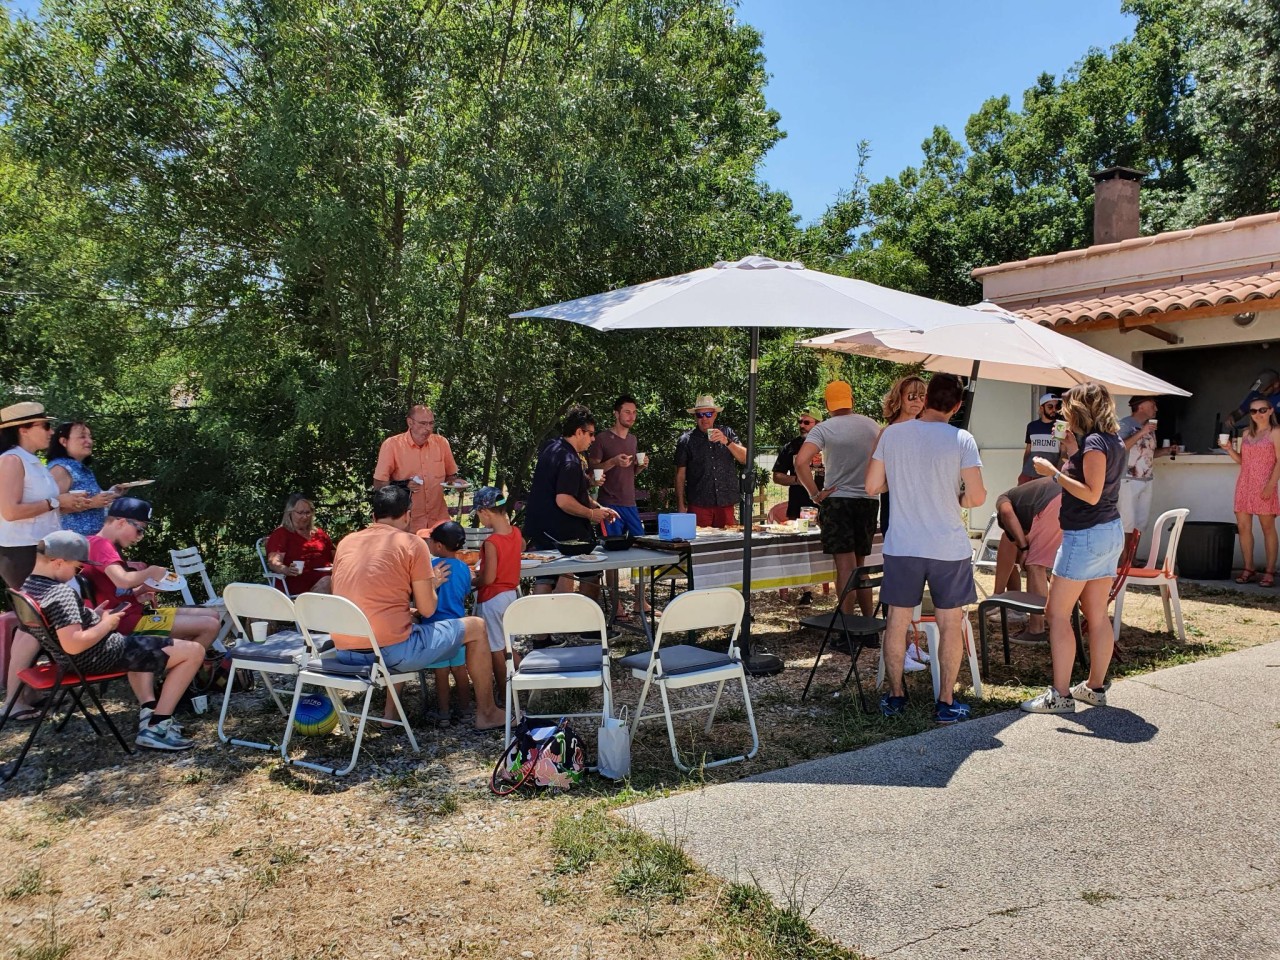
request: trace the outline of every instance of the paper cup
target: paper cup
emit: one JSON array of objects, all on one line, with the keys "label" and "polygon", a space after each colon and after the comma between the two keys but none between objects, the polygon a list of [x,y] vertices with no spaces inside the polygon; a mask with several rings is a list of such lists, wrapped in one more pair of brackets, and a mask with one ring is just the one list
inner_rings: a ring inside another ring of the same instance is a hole
[{"label": "paper cup", "polygon": [[256,621],[250,624],[250,641],[256,643],[265,643],[268,635],[268,624],[264,621]]},{"label": "paper cup", "polygon": [[1171,444],[1170,439],[1166,438],[1161,443],[1161,448],[1169,448]]},{"label": "paper cup", "polygon": [[198,695],[191,698],[191,703],[193,711],[198,715],[206,713],[208,709],[208,695]]},{"label": "paper cup", "polygon": [[1052,435],[1054,439],[1060,441],[1066,438],[1067,431],[1067,425],[1065,421],[1061,420],[1054,420],[1052,427]]},{"label": "paper cup", "polygon": [[601,483],[604,481],[604,477],[605,473],[603,469],[595,469],[593,472],[593,476],[596,483]]},{"label": "paper cup", "polygon": [[297,560],[292,562],[291,566],[292,572],[294,576],[300,575],[305,570],[305,562],[301,560]]},{"label": "paper cup", "polygon": [[1228,433],[1219,433],[1217,436],[1217,440],[1219,447],[1224,447],[1229,443],[1230,437]]},{"label": "paper cup", "polygon": [[637,465],[642,466],[646,465],[648,457],[647,453],[638,451],[635,457]]}]

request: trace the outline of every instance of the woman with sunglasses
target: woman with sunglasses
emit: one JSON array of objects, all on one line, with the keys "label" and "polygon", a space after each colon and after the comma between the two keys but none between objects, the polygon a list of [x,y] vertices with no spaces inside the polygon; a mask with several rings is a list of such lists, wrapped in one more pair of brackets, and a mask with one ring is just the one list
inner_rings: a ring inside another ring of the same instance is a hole
[{"label": "woman with sunglasses", "polygon": [[1256,573],[1252,567],[1254,559],[1253,518],[1257,517],[1263,535],[1266,564],[1266,570],[1259,580],[1260,587],[1273,587],[1277,554],[1277,484],[1280,479],[1280,432],[1273,409],[1266,398],[1256,398],[1248,404],[1249,426],[1241,435],[1240,452],[1236,452],[1229,442],[1220,445],[1241,468],[1235,488],[1234,506],[1244,567],[1236,582],[1241,584],[1253,581]]},{"label": "woman with sunglasses", "polygon": [[60,493],[57,481],[37,455],[48,448],[52,437],[52,426],[41,403],[23,402],[0,409],[0,578],[12,589],[19,589],[35,565],[36,545],[47,535],[61,528],[61,513],[85,510],[89,499],[79,493]]},{"label": "woman with sunglasses", "polygon": [[[882,411],[885,427],[918,418],[925,405],[927,387],[923,380],[915,376],[906,376],[896,381],[882,399]],[[880,494],[879,526],[882,534],[887,532],[890,513],[890,491]]]}]

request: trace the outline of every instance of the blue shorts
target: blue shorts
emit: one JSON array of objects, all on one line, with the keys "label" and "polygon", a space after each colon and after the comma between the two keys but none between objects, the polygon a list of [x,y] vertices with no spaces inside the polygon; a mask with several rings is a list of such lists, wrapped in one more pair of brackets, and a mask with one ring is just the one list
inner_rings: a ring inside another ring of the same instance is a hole
[{"label": "blue shorts", "polygon": [[610,521],[606,526],[607,536],[619,536],[628,531],[637,537],[644,535],[644,529],[637,507],[606,504],[602,505],[618,513],[618,520]]},{"label": "blue shorts", "polygon": [[[418,623],[413,626],[408,637],[402,642],[381,648],[388,669],[394,673],[409,673],[442,666],[462,651],[466,627],[462,618],[431,623]],[[373,663],[373,653],[341,649],[336,652],[338,661],[345,664],[359,666]]]},{"label": "blue shorts", "polygon": [[934,607],[943,610],[959,608],[975,602],[977,598],[970,559],[947,561],[929,558],[885,555],[883,559],[883,578],[879,598],[886,606],[912,608],[922,603],[924,586],[927,582]]},{"label": "blue shorts", "polygon": [[1122,520],[1116,519],[1112,521],[1081,530],[1064,530],[1062,542],[1057,553],[1053,568],[1054,576],[1075,581],[1087,581],[1114,578],[1124,545],[1125,536]]}]

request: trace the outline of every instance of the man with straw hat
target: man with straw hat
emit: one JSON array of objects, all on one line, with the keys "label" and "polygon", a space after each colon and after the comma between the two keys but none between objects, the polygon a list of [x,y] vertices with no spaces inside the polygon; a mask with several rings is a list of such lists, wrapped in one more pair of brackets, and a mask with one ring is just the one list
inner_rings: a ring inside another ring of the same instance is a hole
[{"label": "man with straw hat", "polygon": [[678,512],[694,512],[698,526],[723,528],[737,523],[736,511],[742,490],[737,468],[746,462],[747,450],[730,428],[715,426],[717,414],[724,409],[717,404],[713,395],[699,395],[693,406],[686,410],[695,417],[695,427],[682,434],[677,443],[675,485]]}]

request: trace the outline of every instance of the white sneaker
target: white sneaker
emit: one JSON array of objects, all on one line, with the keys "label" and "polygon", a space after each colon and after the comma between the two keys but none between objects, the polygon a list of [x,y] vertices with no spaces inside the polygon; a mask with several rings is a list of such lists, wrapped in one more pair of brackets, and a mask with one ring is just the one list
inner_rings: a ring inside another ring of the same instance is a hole
[{"label": "white sneaker", "polygon": [[1102,691],[1096,691],[1089,687],[1087,681],[1083,681],[1070,689],[1071,697],[1076,701],[1094,706],[1105,706],[1107,702],[1107,692],[1105,687]]},{"label": "white sneaker", "polygon": [[1070,714],[1076,711],[1076,703],[1074,699],[1060,695],[1051,685],[1040,695],[1024,702],[1020,705],[1020,709],[1025,712],[1047,714]]},{"label": "white sneaker", "polygon": [[907,659],[916,661],[926,665],[931,661],[928,652],[921,650],[914,641],[908,645],[906,655]]},{"label": "white sneaker", "polygon": [[904,672],[915,672],[927,670],[928,668],[927,664],[923,663],[911,656],[909,651],[904,661]]},{"label": "white sneaker", "polygon": [[[153,708],[140,708],[139,717],[138,729],[140,733],[150,725],[150,721],[153,714]],[[175,720],[171,720],[172,727],[177,733],[180,737],[184,731],[182,725]]]}]

